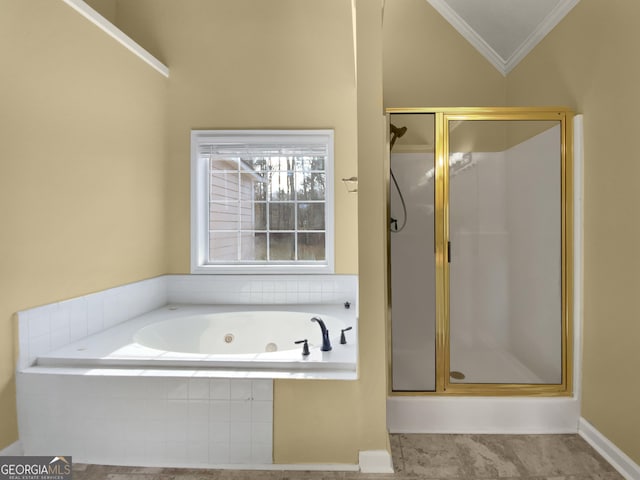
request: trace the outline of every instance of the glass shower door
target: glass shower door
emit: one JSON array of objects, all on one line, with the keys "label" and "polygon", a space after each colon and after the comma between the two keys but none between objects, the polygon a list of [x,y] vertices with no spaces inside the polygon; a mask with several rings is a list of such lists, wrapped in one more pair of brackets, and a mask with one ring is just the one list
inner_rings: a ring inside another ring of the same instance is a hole
[{"label": "glass shower door", "polygon": [[561,122],[549,120],[473,120],[449,117],[447,125],[449,213],[448,217],[449,263],[449,384],[562,384],[562,257],[562,151]]},{"label": "glass shower door", "polygon": [[389,237],[390,244],[392,371],[392,390],[407,392],[434,391],[436,383],[436,351],[435,342],[436,320],[434,239],[434,221],[435,215],[434,192],[435,179],[434,162],[434,114],[403,114],[392,116],[389,195],[390,201],[390,214]]}]

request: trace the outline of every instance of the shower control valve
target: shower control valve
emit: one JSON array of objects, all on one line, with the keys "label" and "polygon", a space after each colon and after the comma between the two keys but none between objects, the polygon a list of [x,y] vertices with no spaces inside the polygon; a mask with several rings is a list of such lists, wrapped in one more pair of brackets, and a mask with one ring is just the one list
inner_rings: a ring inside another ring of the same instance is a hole
[{"label": "shower control valve", "polygon": [[305,344],[303,345],[302,354],[304,356],[308,356],[310,353],[308,345],[308,340],[306,339],[302,340],[296,341],[293,343],[298,344]]},{"label": "shower control valve", "polygon": [[345,332],[346,331],[352,330],[353,327],[351,326],[341,330],[341,334],[340,341],[341,344],[345,344],[347,343],[346,339]]}]

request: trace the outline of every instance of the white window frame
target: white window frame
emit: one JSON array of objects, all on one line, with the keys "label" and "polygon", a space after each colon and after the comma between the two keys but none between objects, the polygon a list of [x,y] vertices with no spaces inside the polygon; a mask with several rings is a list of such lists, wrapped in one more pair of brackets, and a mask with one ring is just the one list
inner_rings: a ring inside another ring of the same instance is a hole
[{"label": "white window frame", "polygon": [[[191,273],[201,274],[334,274],[334,131],[326,128],[316,130],[191,130]],[[200,146],[208,144],[252,144],[311,144],[326,143],[328,152],[325,165],[325,262],[311,262],[297,261],[265,263],[258,264],[241,262],[217,263],[207,263],[209,243],[209,194],[208,161],[199,155]]]}]

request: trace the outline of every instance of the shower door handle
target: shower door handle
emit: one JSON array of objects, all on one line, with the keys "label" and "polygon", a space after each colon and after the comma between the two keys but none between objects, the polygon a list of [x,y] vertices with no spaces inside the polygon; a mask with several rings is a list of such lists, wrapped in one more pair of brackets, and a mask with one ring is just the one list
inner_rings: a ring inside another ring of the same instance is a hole
[{"label": "shower door handle", "polygon": [[447,257],[448,263],[451,263],[451,243],[449,240],[447,243]]}]

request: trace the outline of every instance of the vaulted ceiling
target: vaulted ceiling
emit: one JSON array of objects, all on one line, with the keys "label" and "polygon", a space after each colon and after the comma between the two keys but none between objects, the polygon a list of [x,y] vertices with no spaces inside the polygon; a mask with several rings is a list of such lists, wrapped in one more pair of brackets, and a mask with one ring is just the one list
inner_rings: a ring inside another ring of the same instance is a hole
[{"label": "vaulted ceiling", "polygon": [[566,16],[580,0],[427,0],[443,17],[505,76]]}]

